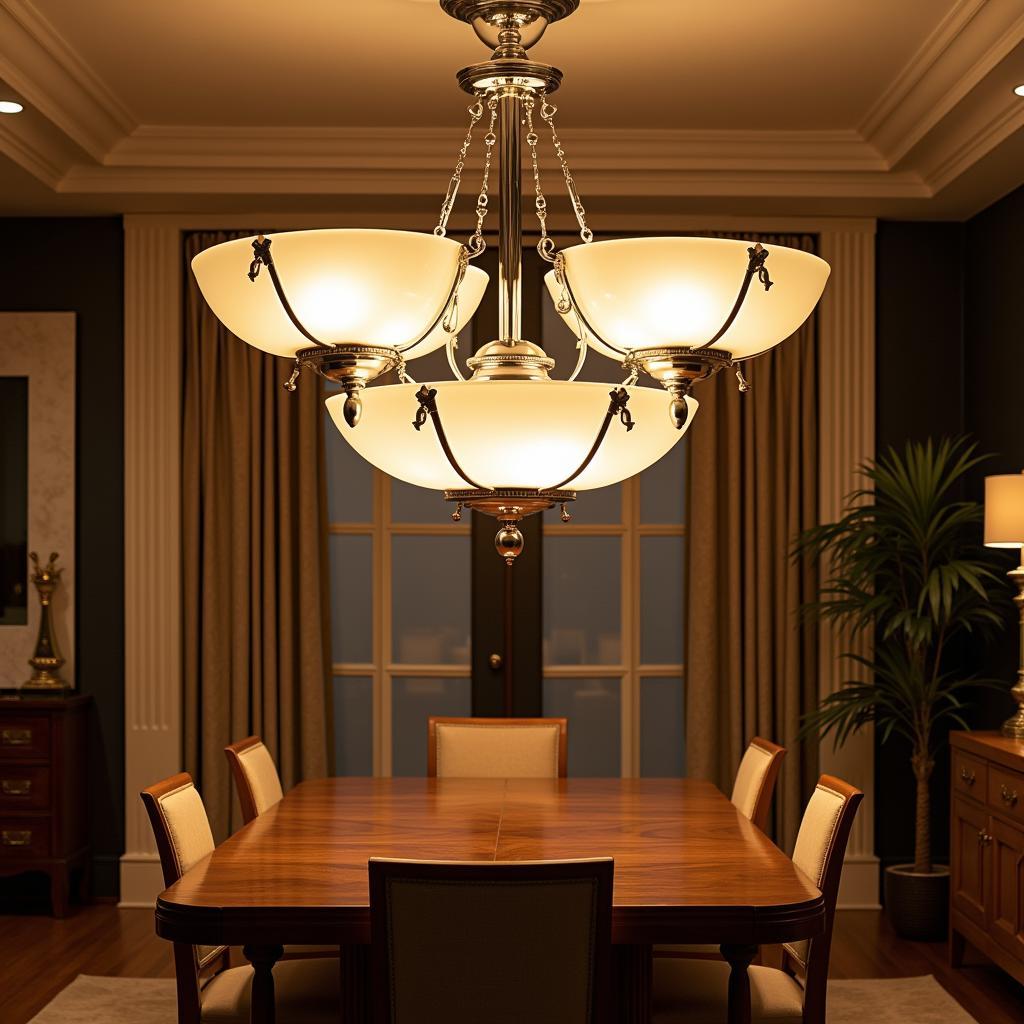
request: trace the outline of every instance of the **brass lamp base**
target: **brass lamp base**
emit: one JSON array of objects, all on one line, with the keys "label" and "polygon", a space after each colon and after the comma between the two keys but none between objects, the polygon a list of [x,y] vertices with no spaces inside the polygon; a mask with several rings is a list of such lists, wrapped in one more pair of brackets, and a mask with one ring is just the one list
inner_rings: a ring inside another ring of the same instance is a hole
[{"label": "brass lamp base", "polygon": [[1016,584],[1018,592],[1013,601],[1019,610],[1020,634],[1020,651],[1021,663],[1018,672],[1017,681],[1011,692],[1018,705],[1017,712],[1002,725],[1002,734],[1007,737],[1024,741],[1024,562],[1020,566],[1008,573],[1009,579]]}]

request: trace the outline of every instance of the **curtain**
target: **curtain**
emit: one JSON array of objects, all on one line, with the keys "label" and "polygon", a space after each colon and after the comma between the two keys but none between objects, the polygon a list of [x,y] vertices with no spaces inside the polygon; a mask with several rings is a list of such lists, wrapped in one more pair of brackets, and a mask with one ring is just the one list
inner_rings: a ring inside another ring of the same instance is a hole
[{"label": "curtain", "polygon": [[[744,367],[754,390],[740,395],[735,374],[726,369],[693,390],[702,405],[690,430],[687,534],[686,719],[687,770],[690,776],[709,778],[728,794],[744,748],[758,734],[788,747],[775,798],[775,838],[788,849],[795,838],[804,802],[817,777],[817,745],[795,742],[802,714],[817,703],[817,630],[799,614],[801,605],[814,597],[818,574],[809,560],[792,558],[793,539],[817,520],[817,344],[816,313],[791,339]],[[745,236],[812,252],[816,251],[815,235]]]},{"label": "curtain", "polygon": [[[183,544],[184,708],[185,763],[201,790],[218,842],[241,823],[222,748],[252,733],[261,735],[276,759],[285,789],[303,779],[324,776],[328,768],[326,696],[330,670],[323,427],[319,379],[306,371],[293,394],[282,389],[292,363],[257,351],[228,333],[207,306],[187,265],[196,253],[240,233],[205,232],[186,235],[182,515]],[[248,267],[238,266],[243,286]]]}]

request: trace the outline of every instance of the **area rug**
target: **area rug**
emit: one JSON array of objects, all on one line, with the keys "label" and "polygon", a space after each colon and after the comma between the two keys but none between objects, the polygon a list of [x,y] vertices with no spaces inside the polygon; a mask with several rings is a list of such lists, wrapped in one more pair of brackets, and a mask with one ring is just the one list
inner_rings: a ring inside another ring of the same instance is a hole
[{"label": "area rug", "polygon": [[[828,1024],[943,1024],[977,1024],[930,975],[918,978],[837,980],[829,982]],[[174,980],[87,976],[82,974],[31,1020],[30,1024],[177,1024],[175,985]]]}]

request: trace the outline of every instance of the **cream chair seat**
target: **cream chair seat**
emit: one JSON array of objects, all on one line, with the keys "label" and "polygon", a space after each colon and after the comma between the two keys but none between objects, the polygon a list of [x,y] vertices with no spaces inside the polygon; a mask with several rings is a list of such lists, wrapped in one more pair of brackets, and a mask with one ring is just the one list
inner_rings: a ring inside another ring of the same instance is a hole
[{"label": "cream chair seat", "polygon": [[[194,946],[183,943],[173,943],[179,1024],[202,1024],[211,1020],[223,1024],[248,1024],[253,970],[251,966],[228,967],[228,949],[223,946]],[[171,886],[216,848],[205,807],[190,775],[182,772],[142,791],[141,796],[152,824],[166,886]],[[276,1019],[279,1024],[336,1024],[340,1013],[340,971],[337,959],[306,959],[279,962],[274,968]]]},{"label": "cream chair seat", "polygon": [[[783,968],[749,967],[751,987],[751,1024],[761,1021],[825,1024],[827,982],[833,924],[843,860],[855,813],[864,795],[843,781],[822,775],[805,811],[793,853],[793,863],[812,879],[822,893],[825,909],[825,932],[814,939],[783,945]],[[653,1024],[700,1024],[727,1020],[729,965],[723,962],[672,957],[655,959],[653,989]]]},{"label": "cream chair seat", "polygon": [[[309,958],[278,962],[273,969],[277,1024],[338,1024],[340,1012],[340,973],[338,960],[330,958]],[[210,1024],[250,1024],[250,1003],[253,972],[251,968],[241,966],[226,970],[213,976],[201,990],[201,1020]]]},{"label": "cream chair seat", "polygon": [[[685,1021],[689,1024],[723,1024],[726,1006],[722,996],[727,990],[731,967],[722,960],[679,959],[661,958],[654,961],[654,994],[652,1024],[668,1024]],[[796,979],[780,970],[761,966],[751,966],[748,970],[751,992],[751,1021],[769,1021],[773,1024],[803,1024],[803,989]]]},{"label": "cream chair seat", "polygon": [[565,777],[567,768],[567,720],[563,718],[531,719],[429,717],[428,722],[428,777],[453,778],[546,778]]},{"label": "cream chair seat", "polygon": [[[756,735],[750,742],[739,765],[730,798],[737,810],[763,831],[767,828],[774,790],[787,749]],[[653,953],[657,957],[689,957],[701,959],[721,959],[719,947],[715,945],[695,944],[658,945]]]}]

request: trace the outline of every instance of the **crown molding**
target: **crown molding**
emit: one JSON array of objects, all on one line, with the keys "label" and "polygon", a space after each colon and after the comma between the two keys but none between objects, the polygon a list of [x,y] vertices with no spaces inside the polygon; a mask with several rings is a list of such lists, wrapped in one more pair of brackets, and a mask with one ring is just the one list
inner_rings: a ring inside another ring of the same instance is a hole
[{"label": "crown molding", "polygon": [[941,130],[942,123],[957,105],[983,84],[985,79],[1024,39],[1024,13],[1018,5],[1000,0],[959,0],[868,113],[859,128],[861,136],[877,149],[891,166],[899,165],[927,136]]},{"label": "crown molding", "polygon": [[137,122],[117,97],[68,44],[49,21],[27,0],[0,0],[0,76],[30,104],[94,159],[101,160],[118,141],[134,129]]}]

